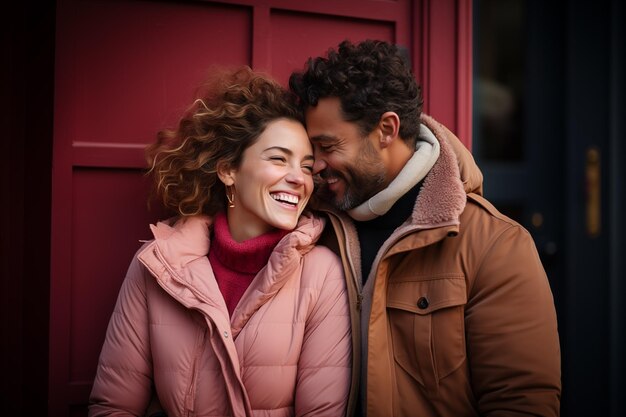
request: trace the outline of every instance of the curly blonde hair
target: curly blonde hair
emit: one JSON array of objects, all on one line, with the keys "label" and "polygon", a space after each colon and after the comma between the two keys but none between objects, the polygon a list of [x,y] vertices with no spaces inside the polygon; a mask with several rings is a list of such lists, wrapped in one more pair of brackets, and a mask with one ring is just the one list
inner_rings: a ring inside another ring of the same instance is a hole
[{"label": "curly blonde hair", "polygon": [[245,66],[234,70],[218,70],[197,90],[196,99],[183,115],[176,129],[166,129],[158,133],[156,143],[148,147],[146,155],[150,168],[149,172],[154,176],[156,192],[166,207],[183,216],[202,214],[214,215],[225,208],[225,186],[218,178],[217,169],[218,163],[226,163],[229,167],[238,168],[244,151],[256,141],[270,122],[279,119],[288,119],[303,122],[303,118],[295,103],[294,96],[277,82],[265,74],[252,71],[249,67]]}]

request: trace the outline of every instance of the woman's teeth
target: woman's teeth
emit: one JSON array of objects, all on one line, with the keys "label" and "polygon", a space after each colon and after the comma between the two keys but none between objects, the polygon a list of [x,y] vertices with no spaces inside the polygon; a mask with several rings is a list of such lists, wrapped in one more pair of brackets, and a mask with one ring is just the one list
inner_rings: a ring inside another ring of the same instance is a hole
[{"label": "woman's teeth", "polygon": [[285,203],[297,205],[299,201],[299,197],[295,195],[284,193],[274,193],[276,194],[271,194],[271,197],[275,200],[281,202],[285,202]]}]

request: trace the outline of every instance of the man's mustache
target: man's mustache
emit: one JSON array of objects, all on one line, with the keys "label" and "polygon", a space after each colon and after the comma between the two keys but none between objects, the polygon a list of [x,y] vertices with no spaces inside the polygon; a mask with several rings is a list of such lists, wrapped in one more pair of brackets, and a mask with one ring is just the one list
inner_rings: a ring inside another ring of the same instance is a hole
[{"label": "man's mustache", "polygon": [[335,177],[336,178],[344,179],[344,175],[340,172],[332,169],[330,168],[325,168],[325,169],[319,172],[315,177],[317,177],[319,181],[325,181],[326,179]]}]

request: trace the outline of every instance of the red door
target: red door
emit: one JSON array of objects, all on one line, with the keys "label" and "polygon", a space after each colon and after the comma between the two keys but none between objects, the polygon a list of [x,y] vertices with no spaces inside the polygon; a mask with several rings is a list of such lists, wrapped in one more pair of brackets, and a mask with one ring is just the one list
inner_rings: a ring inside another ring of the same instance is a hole
[{"label": "red door", "polygon": [[147,209],[149,185],[144,173],[143,147],[154,140],[157,130],[172,125],[183,107],[189,103],[194,87],[204,78],[211,65],[247,65],[270,72],[285,84],[292,70],[301,68],[307,57],[320,54],[346,37],[354,41],[370,38],[387,40],[408,47],[418,80],[424,85],[426,111],[457,132],[469,146],[471,110],[470,0],[392,1],[362,0],[295,2],[285,0],[176,2],[124,0],[58,0],[57,9],[56,67],[52,197],[49,407],[49,416],[84,416],[106,326],[129,261],[140,245],[139,240],[150,237],[148,225],[164,215],[158,208]]}]

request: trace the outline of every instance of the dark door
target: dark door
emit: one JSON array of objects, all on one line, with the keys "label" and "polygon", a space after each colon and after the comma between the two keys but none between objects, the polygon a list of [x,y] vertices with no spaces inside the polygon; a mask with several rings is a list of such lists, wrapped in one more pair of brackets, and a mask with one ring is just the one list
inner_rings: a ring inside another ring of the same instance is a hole
[{"label": "dark door", "polygon": [[623,168],[619,168],[624,155],[624,37],[624,7],[616,0],[593,2],[535,2],[520,0],[480,0],[474,2],[474,154],[485,174],[485,196],[504,212],[527,228],[533,236],[550,281],[557,309],[562,356],[562,417],[624,415],[624,333],[624,275]]}]

